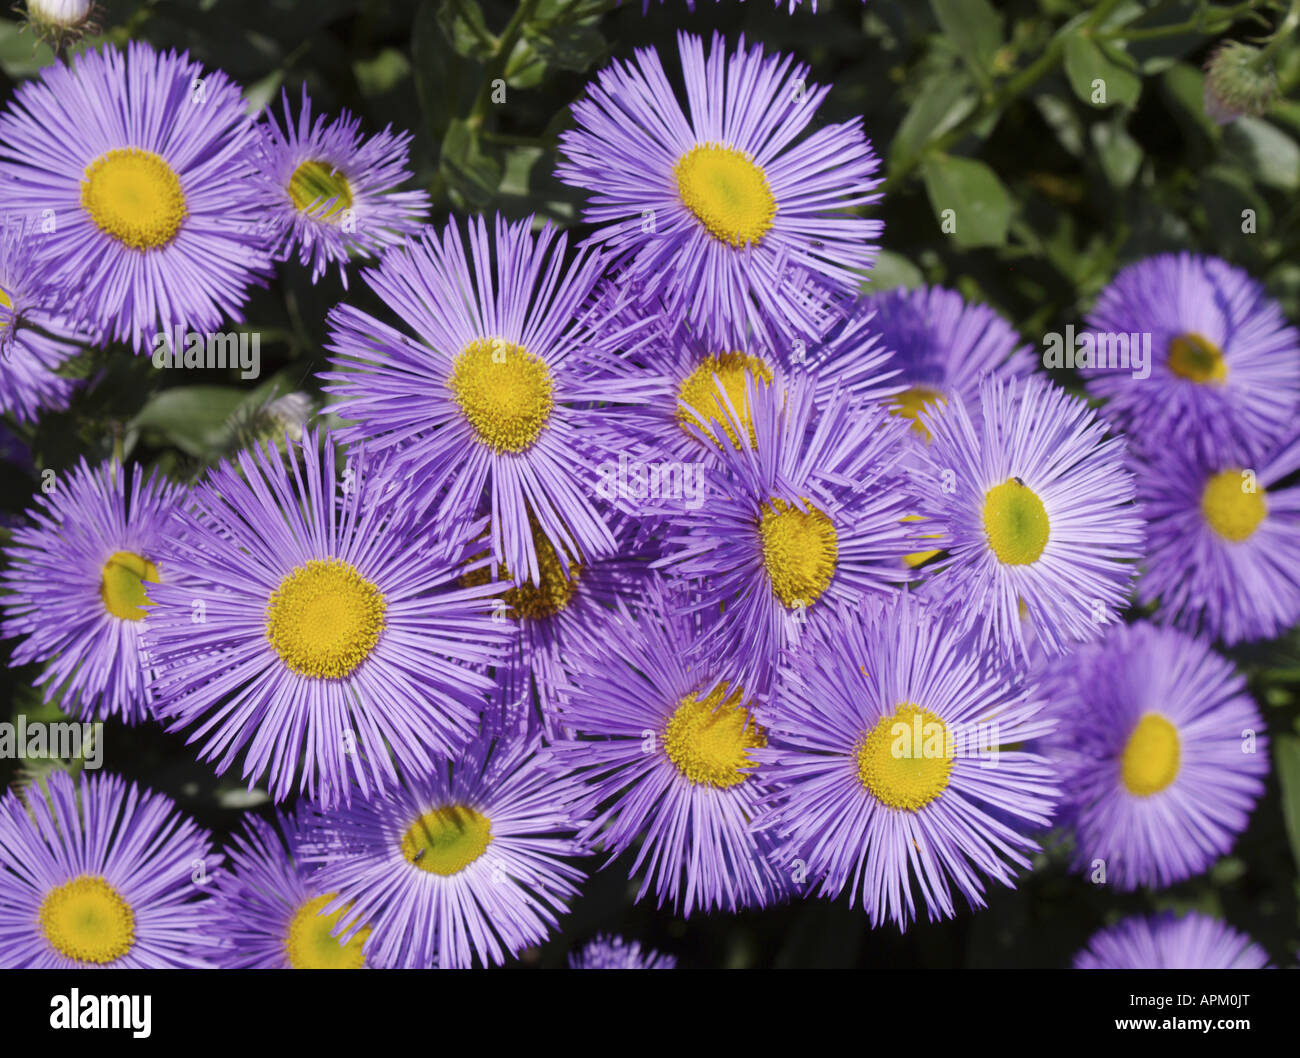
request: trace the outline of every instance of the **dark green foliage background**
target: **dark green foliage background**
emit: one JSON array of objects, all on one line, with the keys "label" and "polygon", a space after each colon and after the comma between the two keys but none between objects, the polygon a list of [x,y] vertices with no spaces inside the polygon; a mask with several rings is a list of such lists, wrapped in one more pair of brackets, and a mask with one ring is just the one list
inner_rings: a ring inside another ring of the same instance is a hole
[{"label": "dark green foliage background", "polygon": [[[654,4],[644,16],[638,0],[537,0],[520,5],[476,0],[111,0],[101,21],[106,39],[181,48],[239,80],[259,105],[306,84],[319,112],[350,108],[371,132],[389,124],[412,131],[415,183],[431,191],[439,224],[452,212],[538,213],[577,229],[578,196],[552,178],[556,138],[587,78],[607,60],[653,44],[675,70],[674,32],[724,33],[795,53],[812,67],[812,80],[835,85],[817,120],[862,117],[887,175],[884,201],[872,211],[886,223],[883,254],[869,288],[941,282],[998,308],[1034,343],[1080,317],[1121,264],[1161,250],[1192,249],[1224,256],[1264,281],[1293,322],[1300,319],[1300,103],[1281,98],[1265,115],[1218,128],[1203,113],[1201,67],[1218,40],[1260,37],[1280,22],[1285,4],[1028,0],[992,5],[985,0],[821,0],[818,12],[774,10],[768,0]],[[1063,967],[1094,930],[1127,912],[1198,906],[1250,932],[1280,965],[1293,965],[1300,945],[1300,703],[1300,637],[1294,634],[1235,652],[1269,724],[1275,766],[1266,796],[1236,849],[1205,875],[1163,893],[1122,894],[1066,873],[1067,845],[1054,840],[1016,891],[993,889],[988,909],[945,923],[873,931],[847,901],[804,901],[773,911],[683,920],[632,899],[626,861],[594,874],[556,939],[522,959],[524,965],[563,966],[565,952],[597,931],[618,931],[678,956],[684,966]],[[94,379],[68,411],[16,432],[30,443],[35,466],[0,466],[0,512],[21,513],[38,487],[38,470],[105,458],[119,445],[129,457],[187,480],[234,448],[240,414],[272,393],[317,389],[313,375],[324,366],[325,313],[344,296],[379,311],[356,276],[346,296],[335,273],[313,287],[303,269],[290,263],[247,305],[247,329],[262,332],[263,377],[242,384],[234,372],[161,372],[120,346],[86,355],[72,369]],[[111,723],[105,731],[105,767],[167,792],[221,837],[266,801],[195,762],[181,735]],[[0,95],[55,59],[13,20],[0,22]],[[57,717],[30,686],[38,670],[9,670],[0,716]],[[1276,51],[1282,97],[1292,95],[1300,76],[1300,51],[1290,40]],[[32,777],[12,761],[0,761],[0,782]],[[957,209],[957,234],[940,231],[938,210]],[[488,85],[498,75],[508,83],[506,102],[492,103]],[[1089,100],[1094,77],[1107,80],[1108,104]],[[1242,232],[1242,210],[1255,210],[1257,232]]]}]

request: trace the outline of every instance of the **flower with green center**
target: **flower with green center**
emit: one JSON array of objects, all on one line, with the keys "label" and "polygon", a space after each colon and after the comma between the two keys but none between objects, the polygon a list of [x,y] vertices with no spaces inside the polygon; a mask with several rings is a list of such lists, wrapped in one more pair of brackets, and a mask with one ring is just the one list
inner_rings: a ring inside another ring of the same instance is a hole
[{"label": "flower with green center", "polygon": [[131,724],[150,716],[151,693],[147,678],[152,670],[145,619],[152,608],[151,592],[169,575],[162,554],[171,533],[170,519],[181,503],[182,490],[153,474],[146,480],[139,465],[128,471],[112,461],[93,467],[84,462],[59,476],[55,490],[39,495],[28,524],[15,529],[6,553],[8,565],[3,577],[4,636],[21,638],[12,651],[12,665],[46,662],[39,684],[68,711],[88,719],[119,716]]},{"label": "flower with green center", "polygon": [[211,845],[211,836],[180,813],[169,799],[107,773],[83,771],[75,780],[67,771],[55,770],[46,775],[43,787],[35,783],[0,795],[0,965],[17,969],[123,969],[212,968],[225,942],[212,928],[212,906],[203,887],[193,884],[192,874],[201,867],[209,877],[219,872],[220,858]]},{"label": "flower with green center", "polygon": [[1143,537],[1142,522],[1133,503],[1134,481],[1124,464],[1124,441],[1107,437],[1107,427],[1085,403],[1038,375],[1021,380],[990,377],[980,384],[978,406],[968,410],[963,399],[954,395],[942,409],[921,413],[934,438],[929,445],[915,447],[921,469],[910,478],[914,513],[945,558],[934,566],[920,590],[940,604],[952,608],[985,645],[1018,664],[1028,661],[1032,647],[1052,656],[1067,652],[1074,644],[1095,639],[1128,605],[1128,595]]},{"label": "flower with green center", "polygon": [[630,874],[642,873],[637,900],[651,894],[661,906],[666,902],[683,914],[763,906],[784,896],[789,882],[771,860],[771,841],[751,824],[772,787],[757,777],[757,759],[768,741],[751,691],[709,650],[688,598],[654,577],[634,604],[619,600],[610,618],[571,637],[565,659],[570,681],[558,703],[557,765],[589,786],[589,803],[602,809],[581,835],[615,858],[636,847]]},{"label": "flower with green center", "polygon": [[284,945],[290,967],[296,969],[360,969],[365,967],[363,948],[370,931],[367,927],[353,934],[346,943],[342,943],[333,935],[341,918],[349,910],[346,906],[330,912],[324,910],[334,900],[337,894],[326,894],[306,900],[292,916]]},{"label": "flower with green center", "polygon": [[493,617],[492,586],[461,584],[484,527],[469,521],[434,537],[392,479],[388,462],[368,463],[355,452],[346,467],[338,468],[333,436],[308,429],[299,442],[261,446],[213,468],[192,491],[161,584],[149,586],[148,636],[155,665],[156,714],[176,727],[196,726],[207,757],[223,772],[243,753],[245,777],[262,777],[278,802],[298,787],[327,806],[351,794],[354,781],[366,797],[394,784],[400,773],[420,772],[473,737],[493,682],[487,668],[500,658],[513,630]]},{"label": "flower with green center", "polygon": [[369,925],[362,947],[368,964],[388,968],[462,968],[473,964],[494,965],[547,939],[584,874],[568,861],[586,850],[573,836],[587,818],[579,803],[585,793],[574,776],[559,770],[535,736],[489,732],[424,775],[407,779],[400,787],[368,800],[358,798],[337,812],[313,811],[302,841],[304,860],[317,867],[311,883],[338,895],[328,908],[342,911],[336,938],[348,945]]},{"label": "flower with green center", "polygon": [[101,594],[105,608],[113,616],[123,620],[142,621],[150,605],[145,586],[146,582],[159,582],[161,577],[154,563],[142,556],[129,551],[116,551],[104,565],[101,586]]},{"label": "flower with green center", "polygon": [[1034,563],[1041,557],[1050,537],[1050,521],[1042,501],[1036,493],[1017,478],[1013,477],[986,490],[982,514],[983,523],[989,546],[999,562],[1005,565],[1026,565]]},{"label": "flower with green center", "polygon": [[1202,873],[1232,849],[1263,789],[1269,762],[1265,725],[1241,675],[1203,640],[1145,622],[1112,625],[1105,638],[1039,669],[1037,693],[1046,701],[1057,724],[1045,746],[1060,775],[1065,798],[1062,815],[1074,836],[1074,871],[1094,881],[1125,890],[1164,888]]},{"label": "flower with green center", "polygon": [[410,134],[386,129],[373,136],[363,136],[360,121],[345,110],[335,119],[312,115],[312,104],[304,84],[297,114],[292,111],[287,91],[281,91],[282,122],[269,106],[259,120],[257,171],[248,193],[261,206],[262,228],[277,259],[284,260],[296,251],[300,265],[310,266],[312,282],[317,282],[331,264],[336,264],[345,289],[348,279],[346,267],[354,257],[369,258],[417,233],[428,215],[429,199],[425,191],[397,189],[410,178],[409,159]]},{"label": "flower with green center", "polygon": [[1176,336],[1170,342],[1168,361],[1170,371],[1178,377],[1201,384],[1221,384],[1226,380],[1227,370],[1222,351],[1212,342],[1200,334],[1190,333]]},{"label": "flower with green center", "polygon": [[1253,450],[1240,443],[1213,446],[1173,444],[1138,464],[1138,499],[1147,523],[1147,554],[1138,594],[1139,604],[1153,609],[1156,621],[1231,644],[1277,636],[1300,620],[1300,487],[1284,484],[1300,467],[1300,430],[1275,445]]},{"label": "flower with green center", "polygon": [[713,237],[737,249],[759,243],[773,225],[777,206],[762,168],[743,151],[720,144],[696,144],[677,161],[673,171],[681,201]]},{"label": "flower with green center", "polygon": [[83,51],[41,70],[40,76],[21,85],[0,117],[0,179],[7,185],[5,208],[16,216],[57,216],[58,223],[40,236],[64,295],[60,309],[100,337],[129,344],[138,353],[156,345],[155,336],[183,323],[193,333],[214,333],[239,320],[251,285],[264,283],[270,271],[264,228],[266,213],[253,190],[261,178],[256,166],[256,132],[239,87],[225,75],[173,51],[161,52],[134,40],[123,51],[108,45]]},{"label": "flower with green center", "polygon": [[1044,715],[1046,705],[967,635],[958,616],[909,594],[880,605],[837,612],[832,621],[809,628],[790,658],[765,719],[771,747],[754,751],[760,766],[755,780],[772,782],[776,790],[755,825],[778,840],[777,859],[783,867],[807,876],[807,892],[832,899],[847,892],[851,905],[860,901],[873,927],[889,919],[903,929],[923,911],[928,919],[954,918],[958,893],[972,908],[984,905],[985,879],[1010,886],[1038,847],[1032,836],[1049,821],[1055,806],[1054,764],[1040,752],[1039,741],[1054,725]]},{"label": "flower with green center", "polygon": [[817,121],[817,112],[829,89],[809,82],[809,69],[788,56],[766,53],[761,45],[728,47],[719,33],[710,43],[682,32],[677,39],[686,97],[683,106],[655,50],[643,49],[603,70],[572,109],[576,127],[561,134],[558,178],[588,193],[584,219],[598,226],[594,240],[608,249],[635,308],[672,328],[683,324],[719,351],[753,339],[775,348],[820,341],[839,320],[835,307],[857,294],[862,269],[872,264],[881,224],[860,214],[876,197],[878,161],[857,120],[835,125]]}]

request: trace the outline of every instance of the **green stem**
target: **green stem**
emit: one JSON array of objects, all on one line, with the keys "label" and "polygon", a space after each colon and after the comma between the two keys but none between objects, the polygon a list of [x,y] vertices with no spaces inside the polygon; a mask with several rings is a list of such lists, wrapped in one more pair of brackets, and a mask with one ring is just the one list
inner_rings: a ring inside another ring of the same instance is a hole
[{"label": "green stem", "polygon": [[494,53],[489,61],[478,95],[467,119],[469,127],[477,127],[483,124],[491,99],[493,82],[503,77],[511,55],[523,32],[524,27],[537,7],[538,0],[521,0],[513,16],[498,39]]}]

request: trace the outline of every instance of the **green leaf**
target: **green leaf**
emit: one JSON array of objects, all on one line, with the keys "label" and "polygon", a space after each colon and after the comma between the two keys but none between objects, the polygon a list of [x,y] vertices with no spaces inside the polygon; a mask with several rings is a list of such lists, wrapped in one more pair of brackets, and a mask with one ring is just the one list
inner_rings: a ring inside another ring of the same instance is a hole
[{"label": "green leaf", "polygon": [[931,0],[931,7],[946,37],[960,53],[976,81],[985,89],[992,85],[991,71],[995,64],[995,58],[1003,42],[1002,18],[987,0]]},{"label": "green leaf", "polygon": [[1067,76],[1077,97],[1091,106],[1104,107],[1135,104],[1140,93],[1141,83],[1135,60],[1121,49],[1110,43],[1100,44],[1090,36],[1083,33],[1075,33],[1066,39],[1064,62]]},{"label": "green leaf", "polygon": [[899,287],[912,288],[922,285],[924,281],[923,273],[906,257],[899,253],[880,250],[874,264],[861,285],[861,291],[865,294],[873,294]]},{"label": "green leaf", "polygon": [[437,15],[438,22],[447,41],[459,55],[481,61],[489,58],[494,52],[494,38],[488,29],[480,5],[474,0],[443,0]]},{"label": "green leaf", "polygon": [[38,43],[31,31],[24,31],[20,25],[8,20],[0,20],[0,68],[11,79],[17,80],[33,76],[43,68],[56,62],[51,48],[45,43]]},{"label": "green leaf", "polygon": [[458,192],[467,205],[484,205],[494,198],[502,179],[502,169],[497,160],[483,151],[477,136],[464,120],[457,118],[451,121],[443,141],[440,165],[449,186]]},{"label": "green leaf", "polygon": [[355,61],[353,65],[353,71],[362,94],[367,97],[382,95],[396,87],[411,71],[410,64],[404,53],[395,48],[385,48],[372,59]]},{"label": "green leaf", "polygon": [[1300,737],[1288,734],[1275,737],[1273,741],[1275,763],[1280,784],[1283,813],[1289,842],[1295,863],[1300,867]]},{"label": "green leaf", "polygon": [[[951,220],[953,234],[960,246],[969,247],[1004,245],[1012,211],[1012,201],[1006,189],[994,171],[982,162],[974,159],[943,155],[925,159],[922,165],[922,173],[932,207],[941,224]],[[945,218],[947,210],[954,211]]]},{"label": "green leaf", "polygon": [[1117,188],[1127,187],[1134,179],[1141,165],[1143,154],[1141,147],[1121,124],[1100,122],[1090,128],[1090,137],[1102,169],[1111,185]]},{"label": "green leaf", "polygon": [[581,73],[603,58],[608,52],[607,42],[594,25],[579,24],[555,27],[533,22],[525,26],[524,35],[540,57],[550,66]]},{"label": "green leaf", "polygon": [[913,159],[921,154],[924,147],[963,120],[975,107],[977,101],[972,82],[963,74],[944,71],[927,79],[899,126],[890,146],[890,168],[907,167]]},{"label": "green leaf", "polygon": [[248,396],[248,390],[237,387],[196,385],[176,387],[165,390],[153,397],[128,425],[134,429],[158,431],[169,442],[193,457],[204,458],[220,452],[227,441],[232,414]]},{"label": "green leaf", "polygon": [[1300,148],[1293,139],[1268,122],[1254,117],[1245,116],[1234,121],[1224,129],[1224,145],[1261,184],[1282,190],[1292,191],[1300,187]]}]

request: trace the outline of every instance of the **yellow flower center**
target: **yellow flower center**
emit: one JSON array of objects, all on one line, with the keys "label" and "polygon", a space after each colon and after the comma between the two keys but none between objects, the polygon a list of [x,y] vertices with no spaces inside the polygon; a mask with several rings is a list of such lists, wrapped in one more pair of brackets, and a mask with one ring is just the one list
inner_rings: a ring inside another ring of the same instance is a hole
[{"label": "yellow flower center", "polygon": [[161,583],[161,577],[155,565],[140,555],[127,551],[118,551],[111,556],[103,567],[101,585],[101,597],[108,612],[117,618],[134,621],[142,620],[146,615],[146,607],[152,605],[146,594],[144,582]]},{"label": "yellow flower center", "polygon": [[914,386],[890,399],[890,410],[892,414],[912,420],[912,430],[921,435],[927,443],[931,441],[932,437],[929,429],[919,417],[919,413],[926,404],[945,406],[946,401],[939,391],[926,387]]},{"label": "yellow flower center", "polygon": [[1241,468],[1223,470],[1209,478],[1202,493],[1201,508],[1206,521],[1219,536],[1229,541],[1240,542],[1250,538],[1269,512],[1265,490],[1245,491],[1243,487],[1245,480]]},{"label": "yellow flower center", "polygon": [[135,941],[135,920],[132,908],[103,877],[82,875],[50,891],[45,897],[39,910],[38,919],[42,933],[53,948],[68,958],[83,962],[105,964],[116,961],[129,953]]},{"label": "yellow flower center", "polygon": [[1180,742],[1177,730],[1167,719],[1157,713],[1147,713],[1141,719],[1126,743],[1121,760],[1121,778],[1126,789],[1135,796],[1146,797],[1164,790],[1174,781],[1178,774],[1180,759]]},{"label": "yellow flower center", "polygon": [[296,674],[316,678],[345,678],[367,658],[376,645],[385,624],[386,600],[377,587],[361,576],[351,564],[338,559],[308,561],[285,577],[268,601],[266,636],[287,667]]},{"label": "yellow flower center", "polygon": [[677,161],[674,172],[681,201],[714,237],[738,249],[759,242],[772,227],[777,205],[764,172],[746,153],[720,144],[701,144],[695,146]]},{"label": "yellow flower center", "polygon": [[[912,568],[916,568],[920,566],[943,553],[943,548],[910,553],[904,556],[905,563]],[[906,523],[924,521],[923,517],[919,515],[906,515],[901,520]],[[925,534],[925,538],[934,539],[942,539],[942,534]]]},{"label": "yellow flower center", "polygon": [[521,347],[501,340],[484,338],[470,343],[456,358],[449,384],[453,396],[480,441],[499,452],[523,452],[535,442],[548,421],[554,405],[551,375],[546,363]]},{"label": "yellow flower center", "polygon": [[1215,344],[1199,333],[1189,332],[1171,339],[1169,350],[1169,367],[1174,374],[1190,381],[1203,384],[1212,383],[1221,384],[1226,380],[1227,367],[1221,351]]},{"label": "yellow flower center", "polygon": [[[13,307],[12,299],[9,294],[0,287],[0,306],[12,313]],[[0,321],[0,328],[7,327],[11,321],[7,318]]]},{"label": "yellow flower center", "polygon": [[[501,598],[509,609],[511,619],[544,619],[554,616],[567,608],[576,592],[583,567],[571,560],[566,574],[557,551],[531,514],[530,523],[541,583],[535,584],[527,579],[501,592]],[[477,586],[491,581],[490,568],[482,567],[460,578],[465,586]],[[500,579],[507,581],[513,579],[504,561],[499,568]]]},{"label": "yellow flower center", "polygon": [[401,852],[406,860],[422,870],[444,876],[451,876],[466,868],[484,853],[492,839],[490,819],[465,804],[450,804],[428,811],[409,827],[401,839]]},{"label": "yellow flower center", "polygon": [[166,246],[175,237],[187,215],[186,199],[177,174],[163,158],[147,150],[128,148],[110,150],[87,166],[81,189],[81,204],[99,229],[132,249],[147,251]]},{"label": "yellow flower center", "polygon": [[358,930],[345,944],[330,933],[350,908],[350,904],[323,916],[320,911],[334,899],[337,894],[328,894],[309,899],[300,906],[291,919],[285,946],[291,967],[295,969],[360,969],[366,966],[362,949],[370,930],[368,926]]},{"label": "yellow flower center", "polygon": [[[350,185],[342,172],[328,163],[316,160],[309,160],[300,164],[290,177],[288,191],[296,209],[304,213],[310,212],[314,219],[338,222],[342,213],[353,206],[353,197]],[[325,208],[325,204],[332,200],[332,204]]]},{"label": "yellow flower center", "polygon": [[766,734],[742,704],[744,692],[739,686],[728,695],[728,683],[720,682],[707,696],[692,695],[682,700],[667,723],[664,739],[665,752],[680,773],[692,783],[701,783],[720,788],[733,787],[745,781],[755,764],[748,754],[750,749],[766,747]]},{"label": "yellow flower center", "polygon": [[1050,526],[1048,516],[1042,501],[1033,490],[1022,484],[1013,477],[987,491],[983,510],[983,522],[990,545],[999,561],[1007,565],[1022,565],[1034,563],[1041,555],[1048,541]]},{"label": "yellow flower center", "polygon": [[710,429],[709,422],[718,425],[736,449],[741,446],[729,419],[725,402],[718,389],[719,384],[748,434],[750,446],[756,448],[757,442],[746,392],[747,378],[771,384],[773,377],[772,369],[762,358],[737,352],[725,352],[707,357],[681,382],[678,394],[679,403],[675,416],[684,429],[691,425],[698,427],[720,444],[719,434]]},{"label": "yellow flower center", "polygon": [[858,775],[863,786],[881,803],[891,808],[915,812],[936,799],[947,787],[955,754],[954,740],[945,723],[935,714],[912,703],[902,703],[892,715],[883,717],[861,740],[857,748]]},{"label": "yellow flower center", "polygon": [[826,591],[835,572],[838,554],[837,535],[832,519],[804,499],[805,512],[779,499],[773,498],[763,508],[759,526],[764,564],[776,596],[788,608],[811,605]]}]

